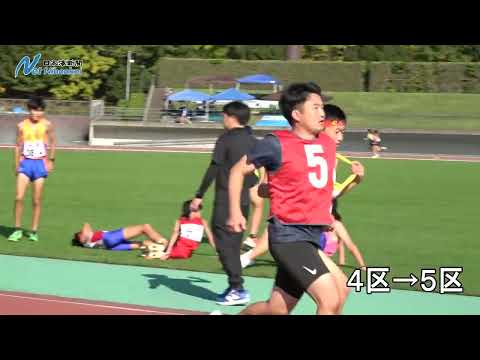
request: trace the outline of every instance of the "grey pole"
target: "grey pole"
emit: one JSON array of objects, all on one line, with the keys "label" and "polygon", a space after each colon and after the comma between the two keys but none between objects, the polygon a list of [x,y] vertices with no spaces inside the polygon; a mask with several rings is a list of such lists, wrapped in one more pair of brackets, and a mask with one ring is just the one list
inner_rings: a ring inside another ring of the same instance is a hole
[{"label": "grey pole", "polygon": [[130,94],[130,81],[131,63],[131,56],[132,52],[130,51],[128,51],[127,56],[127,66],[126,85],[126,101],[128,102]]}]

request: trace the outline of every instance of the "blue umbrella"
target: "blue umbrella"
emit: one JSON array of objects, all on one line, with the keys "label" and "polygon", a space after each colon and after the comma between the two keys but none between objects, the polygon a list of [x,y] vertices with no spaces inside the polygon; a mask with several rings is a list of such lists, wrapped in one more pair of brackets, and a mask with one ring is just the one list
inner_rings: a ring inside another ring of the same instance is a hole
[{"label": "blue umbrella", "polygon": [[[206,108],[207,120],[209,111],[208,102],[210,99],[210,95],[201,92],[188,89],[185,89],[185,90],[175,93],[167,97],[168,102],[169,101],[178,101],[201,102],[206,102]],[[167,107],[168,109],[168,105],[167,103]]]},{"label": "blue umbrella", "polygon": [[207,101],[211,98],[210,97],[209,95],[204,93],[188,89],[181,91],[173,94],[167,97],[168,102],[169,101],[193,101],[191,102],[198,101]]},{"label": "blue umbrella", "polygon": [[237,101],[250,100],[255,99],[255,97],[249,94],[241,92],[233,87],[222,92],[210,97],[210,100],[220,101],[224,100]]}]

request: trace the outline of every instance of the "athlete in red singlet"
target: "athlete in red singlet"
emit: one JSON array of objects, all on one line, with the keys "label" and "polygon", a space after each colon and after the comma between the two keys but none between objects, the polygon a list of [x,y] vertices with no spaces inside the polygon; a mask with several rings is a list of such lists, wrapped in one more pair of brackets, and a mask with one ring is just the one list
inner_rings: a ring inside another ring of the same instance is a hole
[{"label": "athlete in red singlet", "polygon": [[240,191],[244,176],[263,166],[268,172],[268,182],[271,209],[268,230],[270,251],[277,264],[277,273],[270,300],[248,306],[241,314],[287,314],[291,312],[303,294],[307,292],[317,304],[317,314],[339,314],[345,300],[337,287],[334,277],[325,264],[325,255],[319,249],[318,240],[323,232],[329,229],[334,220],[331,214],[336,152],[336,144],[331,138],[321,133],[324,127],[324,115],[321,89],[315,83],[300,83],[291,85],[283,91],[279,104],[283,114],[292,127],[292,131],[279,131],[267,136],[257,144],[253,151],[241,159],[231,170],[229,183],[230,209],[228,224],[233,232],[237,232],[245,229],[246,221],[239,208],[240,202]]}]

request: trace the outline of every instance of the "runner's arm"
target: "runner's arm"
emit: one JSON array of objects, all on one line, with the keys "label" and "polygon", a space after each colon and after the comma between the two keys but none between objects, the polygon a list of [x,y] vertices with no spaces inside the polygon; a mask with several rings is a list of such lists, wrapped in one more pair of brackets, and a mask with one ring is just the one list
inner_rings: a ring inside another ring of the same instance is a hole
[{"label": "runner's arm", "polygon": [[[246,229],[246,221],[241,210],[241,192],[245,177],[248,173],[253,173],[255,169],[255,165],[247,163],[247,156],[245,155],[231,168],[229,179],[229,213],[230,217],[229,224],[232,225],[231,229],[235,232],[240,232]],[[233,224],[230,224],[230,220],[232,220]]]},{"label": "runner's arm", "polygon": [[17,125],[16,139],[16,143],[14,152],[14,156],[15,174],[19,166],[20,159],[20,155],[21,149],[23,145],[22,136],[22,131],[20,127],[18,126]]},{"label": "runner's arm", "polygon": [[226,156],[226,149],[224,137],[220,137],[217,141],[214,149],[211,162],[203,177],[201,184],[196,193],[195,197],[198,199],[202,199],[204,195],[212,183],[215,179],[217,175],[219,167],[222,165]]},{"label": "runner's arm", "polygon": [[334,187],[334,197],[337,198],[343,195],[356,185],[355,181],[357,177],[356,175],[352,174],[346,179],[346,180],[341,183],[339,183],[335,182]]},{"label": "runner's arm", "polygon": [[246,229],[246,221],[241,211],[241,192],[244,179],[247,174],[252,173],[257,168],[265,167],[266,171],[275,171],[280,167],[281,161],[281,146],[279,141],[275,136],[267,135],[255,145],[254,149],[248,154],[242,157],[231,169],[229,179],[229,219],[227,224],[233,232],[239,232]]},{"label": "runner's arm", "polygon": [[52,162],[53,161],[55,160],[56,148],[56,141],[57,143],[56,134],[55,128],[53,124],[54,123],[49,122],[48,129],[48,134],[50,142],[50,150],[49,148],[50,154],[49,158]]},{"label": "runner's arm", "polygon": [[196,198],[201,199],[202,199],[204,195],[212,183],[215,179],[218,171],[218,166],[214,163],[212,161],[205,173],[200,186],[197,191],[195,195]]},{"label": "runner's arm", "polygon": [[340,183],[335,183],[334,193],[335,191],[335,197],[339,197],[343,195],[347,192],[350,191],[363,180],[365,173],[363,165],[357,161],[352,161],[352,173],[343,183],[339,184]]},{"label": "runner's arm", "polygon": [[84,223],[84,224],[81,231],[84,232],[93,232],[93,230],[90,224],[88,223]]},{"label": "runner's arm", "polygon": [[202,219],[202,221],[208,240],[209,243],[215,250],[216,248],[213,235],[210,229],[206,220]]},{"label": "runner's arm", "polygon": [[170,240],[167,248],[166,253],[170,253],[172,249],[178,238],[180,231],[180,222],[177,220],[175,223],[174,228],[172,232]]}]

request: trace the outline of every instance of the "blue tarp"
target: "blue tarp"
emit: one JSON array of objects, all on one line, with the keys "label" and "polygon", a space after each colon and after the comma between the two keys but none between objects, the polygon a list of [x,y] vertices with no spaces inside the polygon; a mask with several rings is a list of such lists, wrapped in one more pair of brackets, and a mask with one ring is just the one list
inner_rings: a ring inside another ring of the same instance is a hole
[{"label": "blue tarp", "polygon": [[255,97],[249,94],[241,92],[233,87],[222,92],[210,97],[210,100],[220,101],[225,100],[237,101],[250,100],[255,99]]},{"label": "blue tarp", "polygon": [[172,101],[206,101],[210,100],[210,96],[207,94],[201,92],[195,91],[188,89],[181,91],[173,94],[167,97],[167,100]]},{"label": "blue tarp", "polygon": [[278,84],[281,82],[269,75],[263,74],[255,74],[257,75],[252,75],[243,77],[239,79],[237,79],[237,82],[241,83],[254,84]]},{"label": "blue tarp", "polygon": [[256,122],[255,126],[260,127],[285,127],[289,128],[290,126],[287,120],[287,119],[280,115],[265,115],[257,122]]}]

